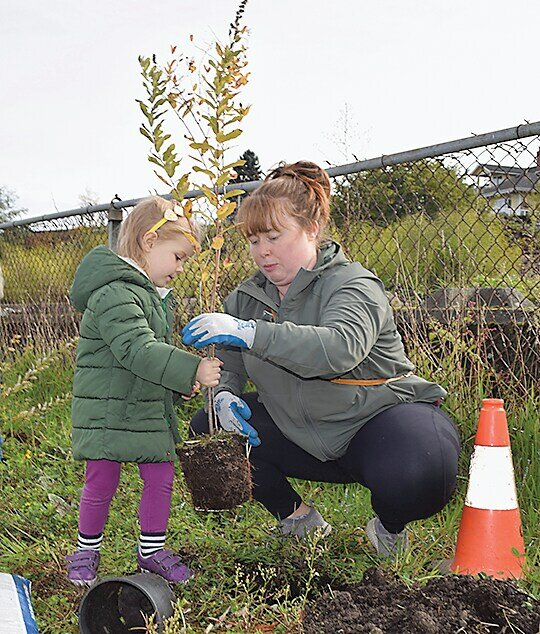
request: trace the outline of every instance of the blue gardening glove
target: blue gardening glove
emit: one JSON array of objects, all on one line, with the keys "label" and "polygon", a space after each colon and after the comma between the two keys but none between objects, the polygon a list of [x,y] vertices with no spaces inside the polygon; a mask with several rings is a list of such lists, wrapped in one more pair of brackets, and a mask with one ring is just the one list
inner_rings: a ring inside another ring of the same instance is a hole
[{"label": "blue gardening glove", "polygon": [[228,391],[222,391],[217,394],[214,399],[215,410],[219,419],[220,424],[223,429],[230,432],[235,432],[248,437],[249,444],[253,447],[258,447],[261,443],[258,433],[247,421],[252,415],[251,411],[246,402]]},{"label": "blue gardening glove", "polygon": [[182,339],[184,344],[191,345],[197,349],[213,344],[238,347],[248,349],[252,347],[255,335],[256,327],[256,320],[242,320],[224,313],[205,313],[192,319],[182,330]]}]

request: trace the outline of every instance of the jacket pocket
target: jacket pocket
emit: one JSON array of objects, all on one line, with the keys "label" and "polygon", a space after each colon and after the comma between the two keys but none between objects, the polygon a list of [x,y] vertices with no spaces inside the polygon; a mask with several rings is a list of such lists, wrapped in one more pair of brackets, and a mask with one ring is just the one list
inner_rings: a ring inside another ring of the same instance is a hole
[{"label": "jacket pocket", "polygon": [[126,422],[130,420],[135,412],[136,412],[137,406],[140,396],[143,383],[143,379],[139,377],[136,377],[127,399],[126,398],[125,418]]}]

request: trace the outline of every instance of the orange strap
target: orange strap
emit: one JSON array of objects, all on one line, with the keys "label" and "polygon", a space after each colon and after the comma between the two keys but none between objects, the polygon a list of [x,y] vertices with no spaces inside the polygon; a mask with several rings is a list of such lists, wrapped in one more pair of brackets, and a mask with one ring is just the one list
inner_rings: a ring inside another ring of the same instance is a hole
[{"label": "orange strap", "polygon": [[371,379],[367,380],[353,379],[343,379],[339,378],[330,380],[331,382],[340,384],[360,386],[375,386],[393,382],[410,376],[414,373],[412,371],[405,374],[395,377],[384,379]]}]

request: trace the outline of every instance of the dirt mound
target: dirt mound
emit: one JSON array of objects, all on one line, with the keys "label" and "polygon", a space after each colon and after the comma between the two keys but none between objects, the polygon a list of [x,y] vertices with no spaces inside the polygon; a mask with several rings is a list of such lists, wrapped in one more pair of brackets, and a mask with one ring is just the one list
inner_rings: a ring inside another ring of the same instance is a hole
[{"label": "dirt mound", "polygon": [[431,579],[427,584],[410,588],[397,578],[378,568],[370,568],[365,573],[361,583],[343,590],[322,594],[306,608],[303,621],[305,634],[446,634],[458,632],[470,634],[501,633],[540,634],[540,603],[521,591],[512,582],[467,576],[453,575]]}]

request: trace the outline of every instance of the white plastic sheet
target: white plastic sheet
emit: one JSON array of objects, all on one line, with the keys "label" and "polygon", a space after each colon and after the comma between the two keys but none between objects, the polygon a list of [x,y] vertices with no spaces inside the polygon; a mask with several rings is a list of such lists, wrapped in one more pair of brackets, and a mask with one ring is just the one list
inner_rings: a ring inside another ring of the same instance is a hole
[{"label": "white plastic sheet", "polygon": [[3,573],[0,573],[0,634],[39,634],[32,606],[30,592],[30,581],[20,576]]}]

